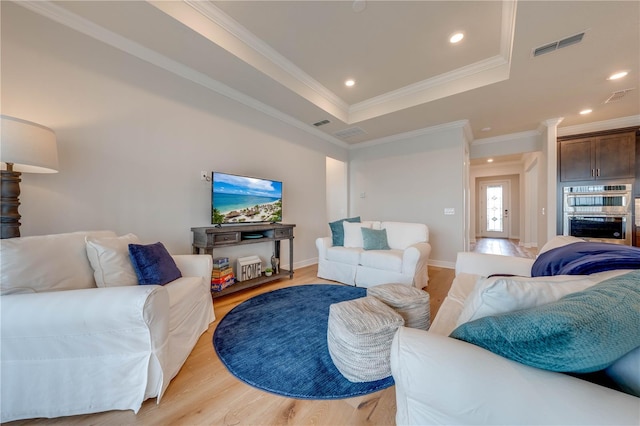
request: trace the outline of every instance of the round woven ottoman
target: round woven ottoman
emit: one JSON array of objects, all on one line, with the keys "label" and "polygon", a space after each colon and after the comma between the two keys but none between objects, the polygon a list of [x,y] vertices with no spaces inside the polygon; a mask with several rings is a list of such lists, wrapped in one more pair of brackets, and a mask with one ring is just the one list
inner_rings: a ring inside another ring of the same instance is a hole
[{"label": "round woven ottoman", "polygon": [[330,305],[328,324],[327,342],[330,356],[340,373],[351,382],[366,382],[379,380],[391,376],[390,361],[391,342],[397,329],[405,323],[402,317],[392,309],[373,297],[365,297]]},{"label": "round woven ottoman", "polygon": [[428,330],[430,326],[430,302],[428,293],[408,285],[391,283],[374,286],[367,289],[367,296],[374,297],[392,308],[403,317],[406,327]]}]

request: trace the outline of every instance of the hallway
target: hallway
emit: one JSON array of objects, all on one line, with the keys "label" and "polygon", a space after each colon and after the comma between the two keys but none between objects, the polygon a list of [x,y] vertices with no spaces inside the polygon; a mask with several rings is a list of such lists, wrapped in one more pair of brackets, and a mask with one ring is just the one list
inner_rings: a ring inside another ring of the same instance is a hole
[{"label": "hallway", "polygon": [[471,252],[494,254],[509,256],[528,258],[535,259],[537,252],[537,248],[526,248],[518,245],[518,240],[513,240],[497,238],[478,238],[476,242],[471,244]]}]

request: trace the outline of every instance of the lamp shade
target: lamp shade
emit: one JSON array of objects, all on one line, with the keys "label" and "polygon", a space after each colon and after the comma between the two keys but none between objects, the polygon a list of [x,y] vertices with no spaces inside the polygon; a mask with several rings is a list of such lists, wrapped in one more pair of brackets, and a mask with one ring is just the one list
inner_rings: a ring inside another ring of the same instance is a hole
[{"label": "lamp shade", "polygon": [[51,129],[32,122],[12,117],[1,115],[0,129],[1,133],[0,144],[0,162],[5,163],[13,163],[13,170],[17,172],[36,173],[58,173],[58,159],[55,133]]}]

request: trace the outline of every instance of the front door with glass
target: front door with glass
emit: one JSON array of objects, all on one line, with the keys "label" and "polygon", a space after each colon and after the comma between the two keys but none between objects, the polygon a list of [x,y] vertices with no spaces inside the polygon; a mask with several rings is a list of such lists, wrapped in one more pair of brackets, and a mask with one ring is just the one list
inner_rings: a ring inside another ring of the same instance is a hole
[{"label": "front door with glass", "polygon": [[483,237],[502,238],[508,238],[509,234],[509,181],[501,181],[499,182],[483,182],[480,187],[480,203],[479,208],[480,212],[481,234]]}]

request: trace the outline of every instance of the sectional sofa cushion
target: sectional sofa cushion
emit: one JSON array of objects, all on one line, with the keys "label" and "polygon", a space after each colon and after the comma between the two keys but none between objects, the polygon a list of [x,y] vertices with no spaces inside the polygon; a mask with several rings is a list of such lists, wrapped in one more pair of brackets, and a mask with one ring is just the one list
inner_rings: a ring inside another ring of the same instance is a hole
[{"label": "sectional sofa cushion", "polygon": [[87,236],[85,239],[87,256],[94,271],[94,277],[97,287],[103,288],[108,287],[134,285],[138,285],[138,279],[130,259],[128,248],[128,244],[138,244],[139,240],[137,236],[131,233],[123,236],[113,237]]},{"label": "sectional sofa cushion", "polygon": [[344,246],[344,233],[343,222],[361,222],[361,217],[355,217],[342,219],[328,223],[331,230],[332,236],[332,242],[333,246]]},{"label": "sectional sofa cushion", "polygon": [[361,230],[363,228],[371,228],[371,223],[349,223],[351,222],[343,222],[344,232],[344,247],[349,248],[363,248],[363,238]]},{"label": "sectional sofa cushion", "polygon": [[637,348],[628,353],[605,370],[606,373],[621,389],[630,394],[640,397],[640,347]]},{"label": "sectional sofa cushion", "polygon": [[451,337],[477,345],[507,358],[538,368],[561,372],[589,373],[609,367],[617,360],[640,345],[640,286],[640,271],[633,271],[604,281],[585,290],[568,295],[555,302],[532,308],[483,318],[463,324],[452,332]]},{"label": "sectional sofa cushion", "polygon": [[[82,231],[65,234],[61,234],[4,239],[0,245],[0,282],[1,294],[56,291],[89,288],[95,288],[94,272],[87,260],[85,244],[85,238],[90,235],[96,237],[117,237],[113,231],[94,231],[86,232]],[[55,253],[64,253],[64,256],[55,256],[55,263],[50,262]],[[26,257],[23,253],[30,253]],[[46,269],[41,266],[47,264]]]},{"label": "sectional sofa cushion", "polygon": [[586,289],[597,283],[586,277],[572,277],[563,276],[538,278],[522,277],[507,277],[496,276],[480,279],[465,301],[463,309],[457,321],[457,326],[484,317],[539,306],[559,299],[565,295]]},{"label": "sectional sofa cushion", "polygon": [[360,254],[360,265],[367,267],[376,269],[401,273],[403,265],[403,251],[399,250],[386,250],[382,251],[376,250],[365,251]]}]

